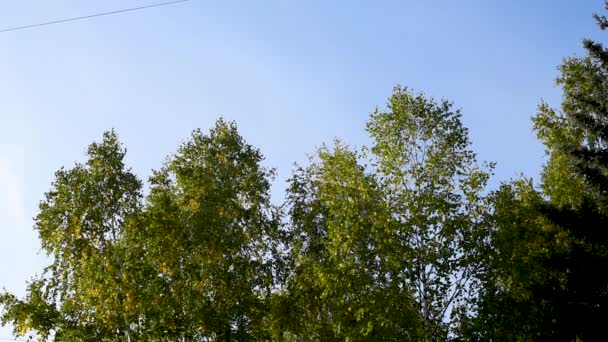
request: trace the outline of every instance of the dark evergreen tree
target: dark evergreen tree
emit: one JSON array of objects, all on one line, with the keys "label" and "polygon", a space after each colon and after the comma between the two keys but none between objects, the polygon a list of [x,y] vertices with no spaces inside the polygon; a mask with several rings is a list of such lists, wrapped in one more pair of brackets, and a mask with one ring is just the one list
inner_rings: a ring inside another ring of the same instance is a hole
[{"label": "dark evergreen tree", "polygon": [[[608,319],[608,51],[598,42],[584,40],[585,56],[566,58],[560,68],[560,75],[556,83],[563,88],[563,100],[559,111],[542,102],[533,120],[534,126],[540,140],[545,144],[548,160],[543,170],[541,191],[535,190],[530,182],[520,181],[504,186],[494,194],[494,228],[490,235],[484,273],[481,279],[482,287],[476,319],[462,324],[467,339],[526,341],[550,340],[571,341],[596,341],[608,339],[608,332],[603,325]],[[602,29],[608,28],[608,21],[604,16],[594,15]]]},{"label": "dark evergreen tree", "polygon": [[[540,206],[540,212],[570,235],[571,240],[566,253],[555,255],[550,264],[565,271],[567,291],[563,295],[554,297],[561,307],[554,319],[558,321],[556,332],[565,339],[606,340],[608,333],[603,325],[608,319],[608,50],[599,42],[584,40],[586,57],[566,59],[560,68],[561,76],[557,81],[563,88],[563,99],[561,111],[557,112],[543,105],[534,122],[540,138],[546,144],[550,159],[544,174],[543,184],[550,201]],[[608,22],[604,16],[594,15],[603,30]]]}]

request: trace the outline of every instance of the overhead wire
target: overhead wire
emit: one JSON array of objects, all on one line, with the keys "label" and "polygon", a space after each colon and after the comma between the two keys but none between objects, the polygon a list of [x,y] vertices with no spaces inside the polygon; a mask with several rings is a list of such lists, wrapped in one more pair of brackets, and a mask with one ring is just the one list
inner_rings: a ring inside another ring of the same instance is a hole
[{"label": "overhead wire", "polygon": [[191,0],[176,0],[172,1],[142,6],[124,9],[107,12],[98,13],[89,15],[57,20],[34,24],[3,29],[0,30],[0,33],[4,33],[8,32],[39,27],[44,26],[51,25],[73,21],[83,20],[102,16],[106,16],[121,13],[135,11],[157,7],[166,6],[186,2]]}]

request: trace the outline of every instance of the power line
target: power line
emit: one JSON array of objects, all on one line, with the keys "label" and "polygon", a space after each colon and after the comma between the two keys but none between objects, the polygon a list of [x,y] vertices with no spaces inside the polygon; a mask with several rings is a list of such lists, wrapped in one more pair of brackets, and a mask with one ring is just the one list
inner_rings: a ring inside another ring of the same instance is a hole
[{"label": "power line", "polygon": [[56,24],[80,20],[88,19],[96,17],[104,16],[127,12],[140,10],[147,9],[155,7],[165,6],[179,3],[188,1],[190,0],[176,0],[178,1],[173,1],[155,4],[137,7],[119,10],[108,12],[99,13],[90,15],[71,18],[53,21],[46,22],[37,24],[29,25],[4,29],[0,30],[0,33],[25,29],[33,28],[43,26]]}]

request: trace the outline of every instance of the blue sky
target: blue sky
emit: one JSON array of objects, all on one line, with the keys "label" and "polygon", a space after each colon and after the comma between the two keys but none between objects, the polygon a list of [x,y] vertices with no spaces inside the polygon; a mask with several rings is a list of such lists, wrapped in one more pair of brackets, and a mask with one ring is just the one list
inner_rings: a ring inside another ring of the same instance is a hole
[{"label": "blue sky", "polygon": [[[295,161],[303,164],[316,147],[337,137],[359,147],[368,141],[363,125],[375,106],[384,106],[393,86],[400,83],[433,96],[449,98],[461,109],[480,159],[498,162],[493,185],[523,173],[536,178],[543,160],[543,149],[532,133],[530,119],[542,97],[557,106],[561,96],[553,81],[562,58],[581,53],[582,37],[603,38],[590,16],[602,8],[602,1],[530,0],[498,1],[277,1],[215,1],[193,0],[182,4],[57,25],[0,34],[0,281],[0,285],[22,294],[25,280],[41,270],[44,260],[37,253],[39,244],[31,223],[39,200],[49,188],[55,169],[83,160],[86,146],[108,129],[116,128],[128,150],[127,161],[143,180],[196,128],[208,129],[220,115],[236,121],[243,135],[266,155],[266,164],[277,168],[279,175],[273,191],[276,202],[282,201],[282,189]],[[4,0],[0,5],[0,29],[58,19],[156,3],[150,0],[67,1]],[[9,331],[0,328],[0,338],[9,337]]]}]

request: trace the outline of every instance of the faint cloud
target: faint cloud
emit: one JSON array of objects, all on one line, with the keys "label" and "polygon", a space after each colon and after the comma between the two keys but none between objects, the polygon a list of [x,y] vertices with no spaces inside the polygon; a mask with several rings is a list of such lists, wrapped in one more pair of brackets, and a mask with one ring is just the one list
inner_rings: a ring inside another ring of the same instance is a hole
[{"label": "faint cloud", "polygon": [[[32,250],[31,238],[27,239],[27,234],[31,234],[27,229],[29,220],[25,203],[25,198],[23,178],[18,167],[20,165],[14,161],[20,158],[14,155],[17,150],[13,145],[11,149],[0,148],[0,238],[3,242],[0,252],[0,258],[6,262],[0,263],[0,288],[6,288],[19,296],[25,295],[25,282],[35,271],[30,269],[35,256]],[[0,338],[11,336],[12,327],[10,324],[0,328]]]},{"label": "faint cloud", "polygon": [[21,178],[14,164],[6,158],[0,157],[0,231],[12,230],[16,228],[21,228],[26,226],[28,221],[27,212],[24,200],[25,199],[23,185]]}]

